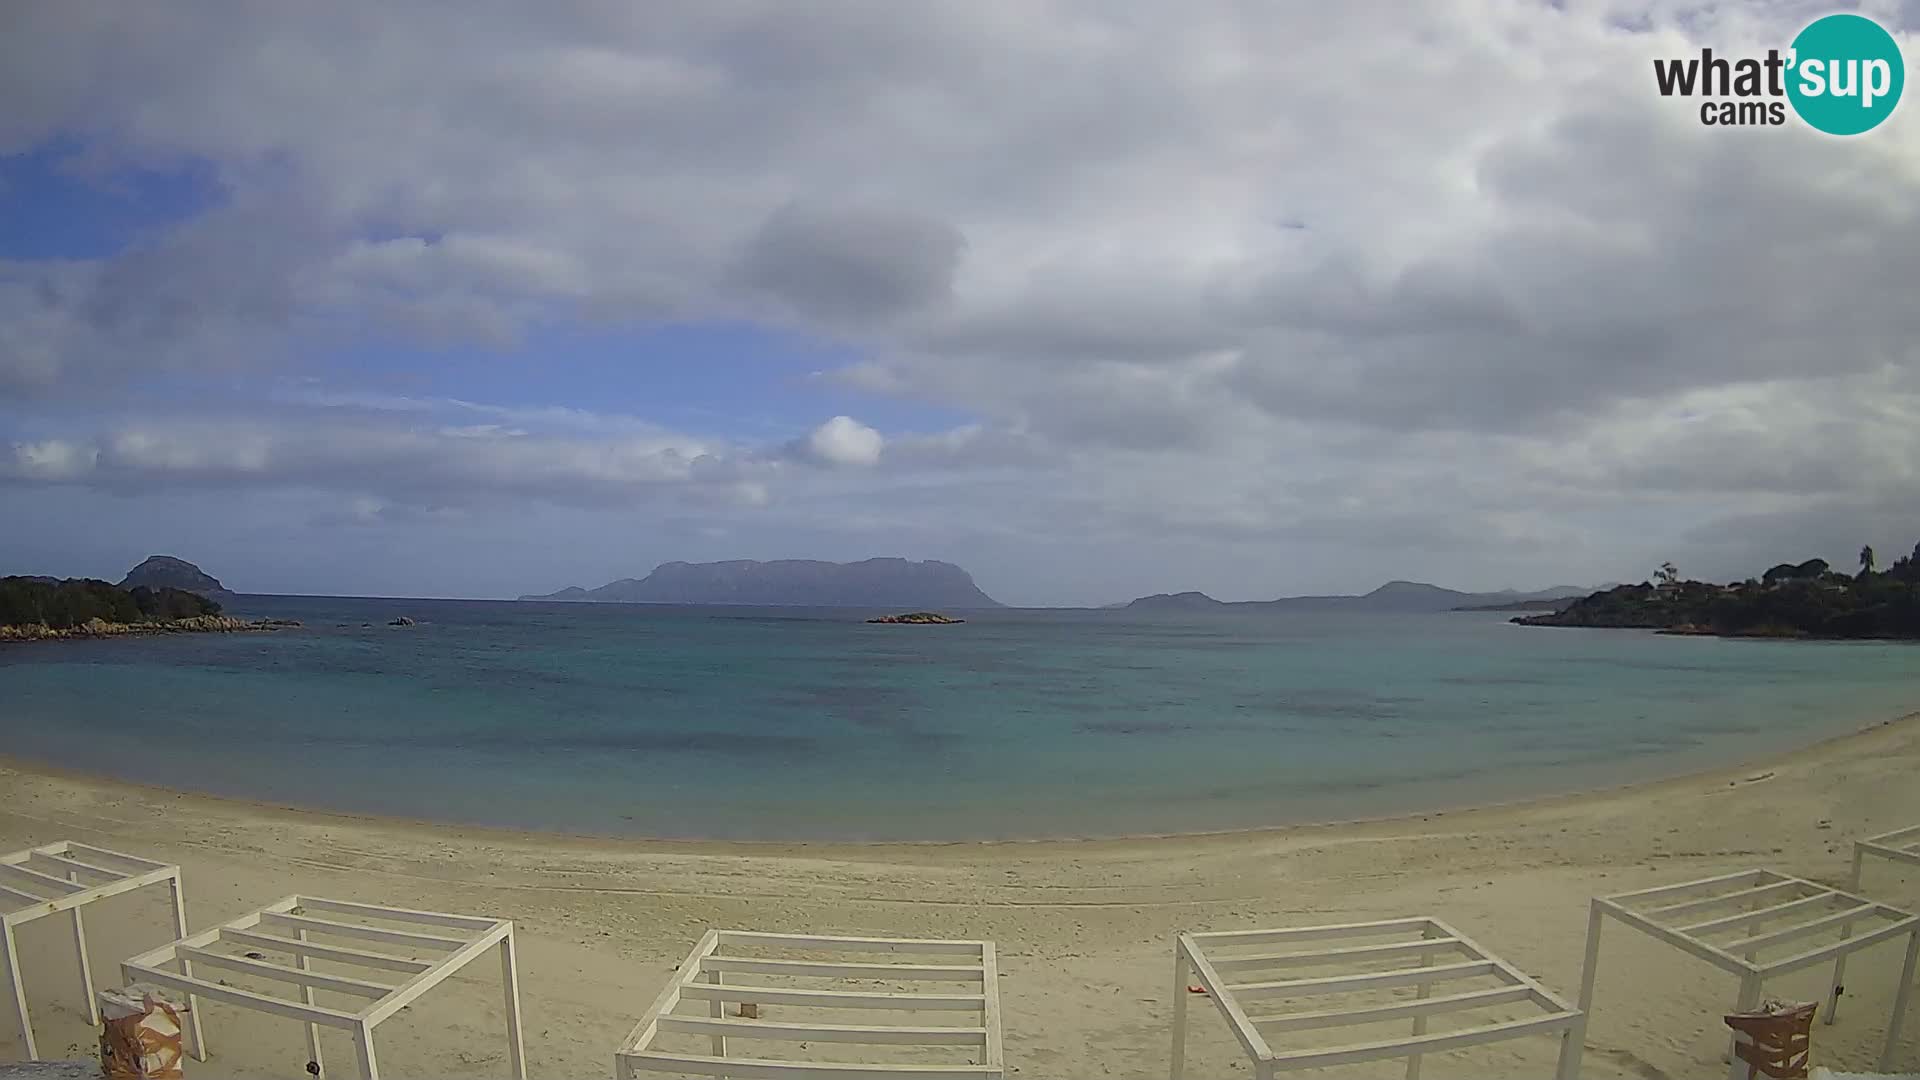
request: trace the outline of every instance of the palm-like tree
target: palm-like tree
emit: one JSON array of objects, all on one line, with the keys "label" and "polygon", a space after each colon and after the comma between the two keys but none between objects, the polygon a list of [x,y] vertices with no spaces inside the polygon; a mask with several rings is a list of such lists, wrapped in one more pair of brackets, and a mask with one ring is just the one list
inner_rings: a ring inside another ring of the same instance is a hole
[{"label": "palm-like tree", "polygon": [[1876,559],[1874,551],[1870,545],[1865,545],[1861,550],[1859,556],[1862,576],[1871,575],[1874,570]]}]

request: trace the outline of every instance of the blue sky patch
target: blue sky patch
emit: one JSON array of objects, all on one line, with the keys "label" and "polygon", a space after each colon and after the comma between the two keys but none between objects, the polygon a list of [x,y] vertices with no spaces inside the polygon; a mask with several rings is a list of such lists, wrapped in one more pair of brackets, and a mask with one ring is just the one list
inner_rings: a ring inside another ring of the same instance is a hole
[{"label": "blue sky patch", "polygon": [[0,258],[19,260],[83,260],[105,258],[123,250],[147,231],[186,220],[222,203],[228,194],[210,163],[194,159],[166,169],[121,164],[103,172],[88,160],[88,144],[74,138],[47,141],[25,153],[0,156]]}]

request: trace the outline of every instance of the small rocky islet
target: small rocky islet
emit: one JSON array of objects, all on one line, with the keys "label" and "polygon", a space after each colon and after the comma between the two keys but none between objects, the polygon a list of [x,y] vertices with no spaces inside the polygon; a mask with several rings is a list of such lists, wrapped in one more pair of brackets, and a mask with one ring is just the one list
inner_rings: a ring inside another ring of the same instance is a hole
[{"label": "small rocky islet", "polygon": [[954,618],[937,612],[917,611],[900,614],[883,616],[867,619],[866,622],[872,624],[896,624],[941,625],[962,623],[966,620]]}]

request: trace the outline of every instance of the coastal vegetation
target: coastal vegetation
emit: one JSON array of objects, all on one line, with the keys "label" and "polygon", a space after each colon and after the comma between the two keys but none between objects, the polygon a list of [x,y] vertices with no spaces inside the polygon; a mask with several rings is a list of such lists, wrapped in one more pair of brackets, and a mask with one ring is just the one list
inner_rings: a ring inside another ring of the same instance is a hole
[{"label": "coastal vegetation", "polygon": [[1663,565],[1653,582],[1619,586],[1575,601],[1556,612],[1511,620],[1524,625],[1653,629],[1673,633],[1752,637],[1920,639],[1920,544],[1881,571],[1871,547],[1861,549],[1857,574],[1838,573],[1823,559],[1779,564],[1744,582],[1721,584],[1682,579],[1671,563]]},{"label": "coastal vegetation", "polygon": [[123,586],[100,580],[13,576],[0,578],[0,641],[50,640],[186,632],[226,632],[300,625],[286,620],[248,621],[224,615],[219,602],[196,592],[170,586]]},{"label": "coastal vegetation", "polygon": [[129,590],[98,579],[73,579],[54,581],[40,578],[0,577],[0,626],[42,625],[55,630],[69,629],[95,619],[108,623],[130,624],[169,621],[221,614],[221,604],[198,594],[171,587],[152,588],[137,585]]}]

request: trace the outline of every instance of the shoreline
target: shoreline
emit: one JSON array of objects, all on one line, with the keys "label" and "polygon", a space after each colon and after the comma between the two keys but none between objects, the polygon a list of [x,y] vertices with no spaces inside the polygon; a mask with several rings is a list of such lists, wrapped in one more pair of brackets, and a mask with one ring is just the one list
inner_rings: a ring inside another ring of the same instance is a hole
[{"label": "shoreline", "polygon": [[105,622],[96,619],[74,626],[55,629],[43,623],[0,625],[0,645],[103,640],[130,637],[149,637],[188,634],[267,632],[302,628],[300,621],[268,618],[250,620],[222,615],[212,615],[173,620],[132,623]]},{"label": "shoreline", "polygon": [[1727,779],[1737,785],[1742,774],[1800,759],[1809,754],[1839,751],[1879,735],[1911,729],[1920,734],[1920,710],[1914,710],[1791,748],[1671,775],[1530,796],[1441,807],[1430,810],[1224,829],[1074,836],[964,840],[716,839],[572,832],[502,825],[458,822],[315,807],[143,783],[81,769],[47,763],[0,751],[0,774],[11,773],[96,786],[113,786],[163,798],[199,800],[240,811],[413,831],[452,831],[505,841],[564,842],[588,845],[648,846],[719,854],[782,851],[977,849],[1170,843],[1240,838],[1282,837],[1297,833],[1423,823],[1475,815],[1561,809],[1587,802]]},{"label": "shoreline", "polygon": [[[530,1075],[608,1077],[613,1048],[707,928],[997,942],[1008,1076],[1163,1080],[1174,997],[1166,977],[1173,936],[1181,932],[1321,925],[1426,915],[1447,921],[1567,998],[1580,986],[1590,898],[1762,867],[1845,888],[1853,840],[1920,822],[1920,712],[1801,746],[1660,780],[1428,814],[1191,835],[1110,839],[899,843],[624,840],[313,811],[94,778],[17,759],[0,759],[0,852],[69,839],[181,865],[191,931],[204,929],[291,894],[513,919]],[[1581,1080],[1641,1080],[1724,1075],[1725,1029],[1719,1018],[1735,995],[1726,973],[1636,934],[1608,932]],[[487,977],[446,982],[396,1021],[407,1033],[382,1045],[382,1064],[397,1075],[505,1076],[498,983]],[[1877,1061],[1904,949],[1891,944],[1855,955],[1837,1024],[1815,1028],[1814,1063],[1857,1072]],[[70,991],[73,941],[50,919],[19,941],[41,1047],[77,1058],[91,1055],[98,1033]],[[213,1005],[206,1016],[213,1074],[247,1080],[296,1074],[306,1056],[298,1023]],[[97,974],[175,936],[164,890],[143,890],[86,928]],[[1553,1074],[1555,1042],[1533,1038],[1427,1057],[1432,1080]],[[1187,1059],[1198,1075],[1231,1075],[1246,1059],[1211,1009],[1200,1009]],[[1908,911],[1920,907],[1920,873],[1874,862],[1858,892]],[[1809,969],[1768,990],[1810,1000],[1823,994],[1826,971]],[[351,1061],[351,1038],[328,1029],[320,1036],[331,1061]],[[1353,1041],[1338,1031],[1289,1035],[1290,1048]],[[1920,1032],[1909,1026],[1896,1064],[1920,1065]],[[21,1056],[13,1025],[0,1022],[0,1061]]]}]

